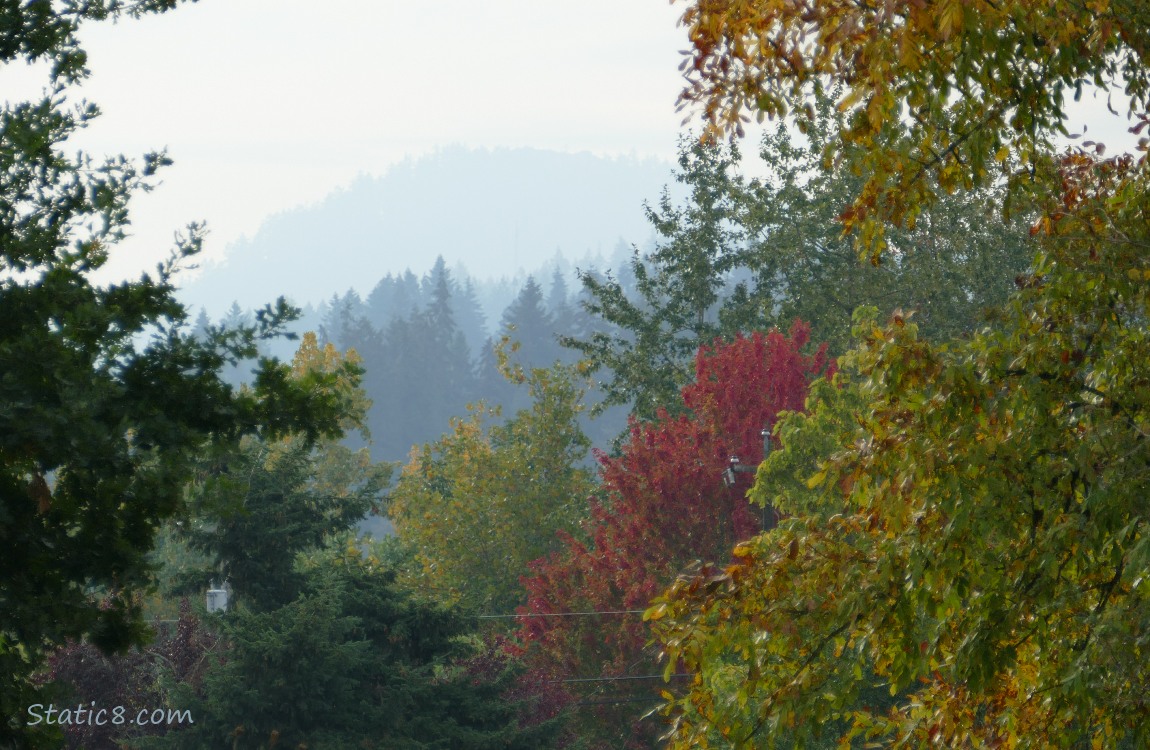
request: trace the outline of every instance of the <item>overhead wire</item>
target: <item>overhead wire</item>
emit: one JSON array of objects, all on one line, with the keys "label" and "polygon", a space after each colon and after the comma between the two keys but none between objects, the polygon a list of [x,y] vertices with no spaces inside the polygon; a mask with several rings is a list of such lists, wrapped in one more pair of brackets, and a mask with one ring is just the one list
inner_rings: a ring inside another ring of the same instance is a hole
[{"label": "overhead wire", "polygon": [[[471,615],[471,619],[516,619],[534,617],[573,617],[586,616],[643,614],[646,610],[600,610],[544,613],[536,612],[530,613]],[[648,675],[620,676],[610,677],[581,677],[547,681],[552,684],[631,681],[664,678],[662,674]],[[657,699],[653,696],[630,696],[609,697],[604,699],[578,701],[570,705],[576,706],[621,704],[641,702],[650,702]],[[670,675],[667,679],[691,677],[692,673],[678,673]]]},{"label": "overhead wire", "polygon": [[605,615],[642,614],[647,610],[609,610],[605,611],[588,611],[540,613],[506,614],[498,615],[472,615],[472,619],[507,619],[531,617],[555,617],[578,616]]},{"label": "overhead wire", "polygon": [[[547,681],[551,683],[570,683],[593,682],[607,682],[637,680],[654,679],[660,679],[665,676],[661,674],[655,674],[653,675],[621,676],[613,677],[591,677],[575,678]],[[667,679],[675,678],[692,677],[694,673],[677,673],[667,677]]]}]

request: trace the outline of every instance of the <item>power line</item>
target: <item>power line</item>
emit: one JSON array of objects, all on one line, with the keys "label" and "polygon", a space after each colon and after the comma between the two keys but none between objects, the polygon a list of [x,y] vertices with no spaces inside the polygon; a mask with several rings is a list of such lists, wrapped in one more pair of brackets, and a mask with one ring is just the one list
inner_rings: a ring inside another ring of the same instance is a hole
[{"label": "power line", "polygon": [[608,611],[588,611],[545,613],[532,613],[497,615],[475,615],[471,617],[474,619],[503,619],[533,617],[557,617],[576,616],[609,615],[642,614],[647,610],[610,610]]},{"label": "power line", "polygon": [[[659,679],[663,678],[663,674],[657,674],[653,675],[628,676],[608,677],[597,677],[575,678],[549,681],[555,683],[605,682],[653,679]],[[694,673],[678,673],[670,675],[668,679],[675,678],[692,677]]]},{"label": "power line", "polygon": [[650,696],[644,697],[626,697],[612,698],[597,700],[580,701],[569,705],[577,706],[598,705],[610,705],[632,703],[640,702],[649,703],[655,702],[657,699]]}]

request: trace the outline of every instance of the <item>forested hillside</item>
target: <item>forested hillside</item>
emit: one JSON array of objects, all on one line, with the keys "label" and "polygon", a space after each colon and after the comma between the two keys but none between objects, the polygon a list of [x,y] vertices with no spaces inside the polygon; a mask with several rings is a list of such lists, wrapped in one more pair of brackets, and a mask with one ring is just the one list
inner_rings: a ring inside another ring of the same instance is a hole
[{"label": "forested hillside", "polygon": [[652,232],[638,207],[669,180],[673,164],[655,159],[617,158],[531,149],[469,149],[456,146],[398,163],[380,176],[362,175],[314,204],[290,207],[266,218],[256,232],[229,245],[224,259],[204,263],[200,273],[184,283],[179,298],[192,307],[206,306],[214,317],[233,301],[248,309],[282,294],[300,307],[354,287],[365,297],[379,278],[408,268],[421,277],[440,254],[460,277],[464,267],[480,281],[494,282],[501,278],[521,280],[558,252],[579,267],[609,262],[619,242],[646,244]]}]

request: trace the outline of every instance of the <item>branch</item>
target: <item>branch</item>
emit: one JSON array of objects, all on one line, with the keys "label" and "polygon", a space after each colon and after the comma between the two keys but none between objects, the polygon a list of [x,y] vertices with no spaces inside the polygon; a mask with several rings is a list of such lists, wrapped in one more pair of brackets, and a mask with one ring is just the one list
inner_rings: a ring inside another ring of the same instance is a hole
[{"label": "branch", "polygon": [[[807,658],[797,667],[788,682],[788,686],[793,686],[801,674],[809,668],[831,642],[854,624],[857,619],[856,615],[823,637],[811,651]],[[767,717],[763,714],[740,744],[744,745],[750,742],[751,738],[761,729]]]}]

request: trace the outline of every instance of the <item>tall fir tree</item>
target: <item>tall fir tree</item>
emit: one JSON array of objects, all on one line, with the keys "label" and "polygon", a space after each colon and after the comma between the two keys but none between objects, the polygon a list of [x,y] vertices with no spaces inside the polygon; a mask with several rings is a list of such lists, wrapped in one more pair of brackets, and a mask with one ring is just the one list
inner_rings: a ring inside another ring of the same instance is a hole
[{"label": "tall fir tree", "polygon": [[466,404],[476,396],[476,380],[466,342],[456,322],[452,306],[452,283],[449,272],[441,258],[425,279],[424,287],[428,290],[429,300],[426,306],[406,318],[393,319],[382,334],[381,352],[384,356],[369,378],[377,402],[375,423],[382,427],[374,433],[382,455],[391,460],[401,460],[415,444],[430,441],[447,427],[452,416],[463,413]]},{"label": "tall fir tree", "polygon": [[[573,303],[567,281],[567,275],[562,267],[557,264],[552,275],[546,301],[546,308],[551,319],[554,333],[557,337],[573,335],[578,325],[579,311]],[[578,354],[571,350],[560,347],[560,361],[568,364],[572,363],[578,359]]]},{"label": "tall fir tree", "polygon": [[545,303],[542,288],[532,276],[528,276],[518,295],[505,310],[501,320],[501,333],[519,343],[517,362],[526,367],[548,367],[558,359],[561,353],[555,336],[555,323]]},{"label": "tall fir tree", "polygon": [[477,362],[490,335],[487,325],[487,317],[481,303],[473,280],[469,277],[465,277],[461,285],[457,283],[453,296],[453,308],[459,328],[463,335],[473,362]]},{"label": "tall fir tree", "polygon": [[429,338],[426,343],[430,346],[429,359],[434,368],[425,374],[429,378],[430,386],[442,400],[443,406],[432,413],[437,421],[442,419],[443,423],[459,412],[450,408],[461,403],[465,404],[476,396],[474,374],[469,350],[455,313],[454,282],[441,255],[424,281],[428,289],[426,306],[423,315]]},{"label": "tall fir tree", "polygon": [[510,386],[506,379],[495,350],[509,342],[506,350],[514,363],[525,368],[548,367],[561,359],[561,352],[554,333],[554,322],[546,307],[542,290],[533,277],[528,276],[524,284],[502,315],[498,339],[493,338],[479,358],[478,365],[478,376],[481,392],[490,403],[499,405],[507,413],[514,413],[529,406],[526,394]]},{"label": "tall fir tree", "polygon": [[368,309],[354,289],[348,289],[343,295],[333,294],[328,304],[328,310],[324,316],[318,332],[321,342],[325,344],[330,343],[339,348],[347,348],[357,332],[357,328],[362,327],[367,318]]},{"label": "tall fir tree", "polygon": [[389,322],[390,306],[396,292],[396,283],[394,277],[389,273],[378,281],[369,294],[365,302],[369,322],[376,328],[382,330]]}]

